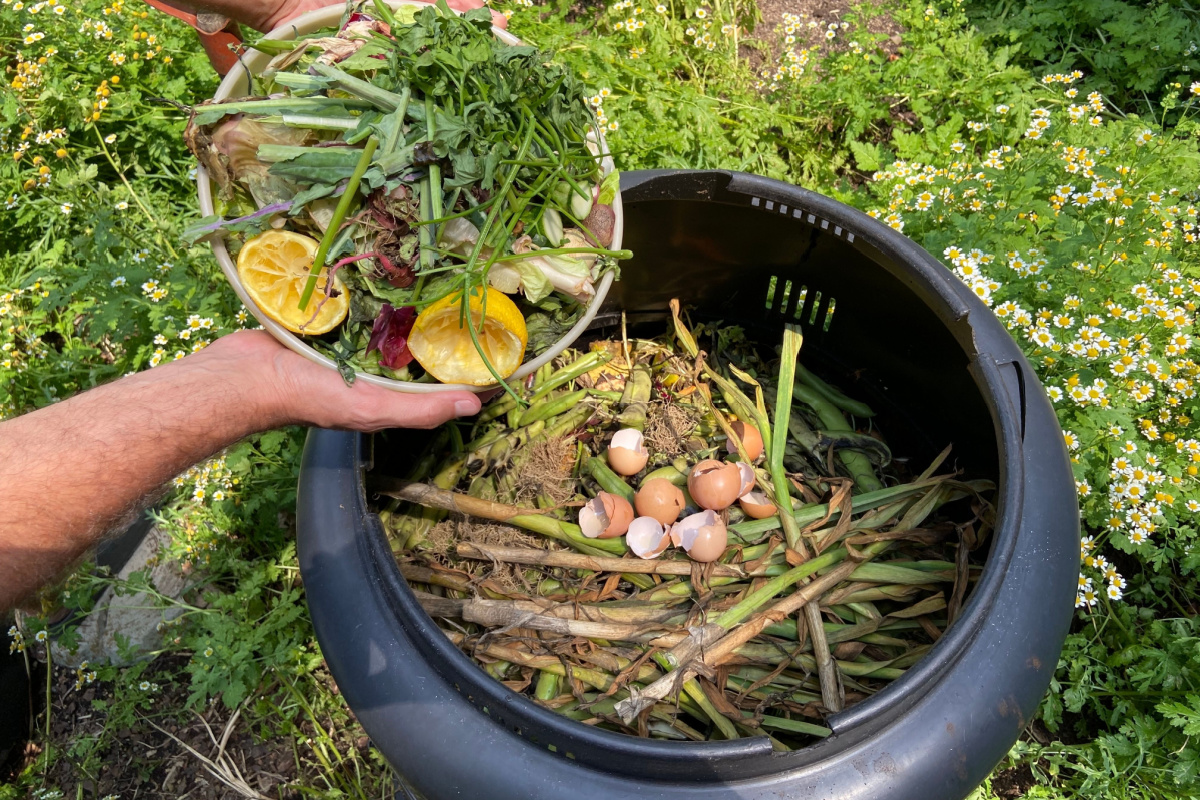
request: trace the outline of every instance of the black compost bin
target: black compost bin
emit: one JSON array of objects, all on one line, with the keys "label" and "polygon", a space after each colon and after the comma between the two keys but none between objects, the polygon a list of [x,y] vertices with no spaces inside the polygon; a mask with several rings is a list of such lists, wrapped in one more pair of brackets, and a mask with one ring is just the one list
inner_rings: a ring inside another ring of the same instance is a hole
[{"label": "black compost bin", "polygon": [[952,274],[915,243],[854,209],[806,190],[754,176],[720,171],[651,171],[623,175],[627,246],[636,253],[610,295],[610,312],[625,310],[631,322],[663,320],[669,298],[678,297],[702,317],[725,320],[775,343],[783,322],[800,322],[805,332],[802,360],[876,406],[893,450],[924,463],[949,442],[966,476],[997,482],[997,521],[985,567],[959,618],[920,662],[884,690],[829,720],[833,734],[816,745],[789,753],[774,753],[765,738],[689,744],[641,739],[579,725],[509,691],[453,646],[421,608],[400,575],[379,520],[368,509],[363,473],[370,468],[370,439],[355,434],[314,429],[308,437],[299,484],[299,558],[314,628],[330,668],[347,702],[388,761],[430,800],[613,800],[617,798],[881,798],[927,800],[963,797],[989,773],[1027,724],[1051,678],[1071,618],[1079,554],[1076,492],[1059,426],[1033,371],[1000,323]]}]

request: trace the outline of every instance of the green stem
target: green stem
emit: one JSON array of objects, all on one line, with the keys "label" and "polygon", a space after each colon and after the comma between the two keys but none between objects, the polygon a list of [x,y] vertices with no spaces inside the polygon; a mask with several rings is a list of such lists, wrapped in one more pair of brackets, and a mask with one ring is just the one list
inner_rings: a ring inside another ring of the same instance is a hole
[{"label": "green stem", "polygon": [[801,533],[793,512],[789,484],[783,462],[789,428],[789,423],[796,362],[804,338],[797,326],[785,325],[780,361],[774,424],[771,433],[771,444],[768,454],[768,464],[775,490],[775,504],[779,508],[781,521],[788,546],[804,554],[804,547],[800,539]]},{"label": "green stem", "polygon": [[[299,310],[305,310],[316,286],[318,276],[325,263],[329,251],[357,193],[360,182],[368,167],[378,145],[378,140],[372,136],[367,141],[361,156],[337,205],[320,243],[307,281],[299,302]],[[333,280],[331,275],[326,282]]]}]

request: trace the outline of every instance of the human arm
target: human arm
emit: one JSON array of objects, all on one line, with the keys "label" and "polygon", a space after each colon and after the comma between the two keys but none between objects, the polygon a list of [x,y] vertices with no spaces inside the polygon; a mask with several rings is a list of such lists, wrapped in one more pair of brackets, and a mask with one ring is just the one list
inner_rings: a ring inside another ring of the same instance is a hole
[{"label": "human arm", "polygon": [[348,387],[337,372],[313,363],[283,347],[264,331],[245,331],[226,336],[196,354],[114,382],[0,424],[0,558],[0,613],[55,577],[174,476],[251,433],[294,424],[372,431],[390,427],[434,427],[456,416],[475,414],[480,408],[479,398],[466,391],[415,395],[400,394],[359,381]]}]

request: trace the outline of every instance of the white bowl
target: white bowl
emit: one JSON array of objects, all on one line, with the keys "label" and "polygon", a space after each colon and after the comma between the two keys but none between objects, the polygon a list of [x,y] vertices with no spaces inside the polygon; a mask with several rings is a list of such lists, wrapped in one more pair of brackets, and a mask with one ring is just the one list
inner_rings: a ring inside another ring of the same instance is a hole
[{"label": "white bowl", "polygon": [[[312,361],[336,370],[336,363],[306,343],[298,336],[266,316],[250,297],[240,282],[236,266],[223,239],[213,239],[212,248],[225,275],[246,307],[267,331],[287,347]],[[598,282],[595,295],[582,316],[567,334],[539,356],[523,364],[509,379],[524,378],[549,362],[573,343],[589,325],[602,305],[613,280],[613,272],[608,272]],[[270,55],[249,48],[239,59],[239,64],[224,78],[213,97],[217,101],[249,95],[249,75],[261,72],[271,59]],[[345,6],[336,5],[306,13],[270,32],[267,38],[289,40],[325,27],[337,27]],[[395,380],[358,371],[356,378],[395,391],[418,393],[458,390],[481,392],[490,388],[457,384],[424,383]],[[199,204],[203,216],[215,215],[213,185],[203,165],[198,165],[197,172]],[[619,190],[612,204],[615,220],[611,249],[621,249],[624,223],[621,196]],[[602,174],[607,174],[615,168],[601,132],[599,145],[604,156],[601,163]],[[505,30],[493,27],[496,37],[508,45],[519,45],[521,41]],[[427,5],[415,0],[389,0],[390,6]]]}]

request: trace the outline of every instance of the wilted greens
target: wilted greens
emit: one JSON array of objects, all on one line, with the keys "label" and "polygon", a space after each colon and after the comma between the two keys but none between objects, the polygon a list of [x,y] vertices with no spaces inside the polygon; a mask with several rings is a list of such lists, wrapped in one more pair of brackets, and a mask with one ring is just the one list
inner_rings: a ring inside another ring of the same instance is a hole
[{"label": "wilted greens", "polygon": [[217,185],[221,216],[204,219],[190,231],[193,238],[220,233],[237,245],[262,230],[284,227],[321,241],[298,307],[307,313],[336,289],[334,280],[317,280],[325,266],[346,284],[350,309],[337,334],[309,342],[336,358],[348,376],[357,369],[400,379],[425,379],[404,343],[420,311],[446,296],[459,297],[475,346],[498,379],[466,310],[466,297],[486,286],[516,296],[530,334],[526,355],[539,353],[559,338],[593,297],[599,276],[627,252],[611,250],[617,173],[604,176],[594,115],[577,78],[534,47],[505,45],[494,37],[486,8],[456,16],[443,2],[436,7],[392,9],[378,2],[364,14],[363,3],[349,3],[341,25],[290,41],[261,40],[251,46],[274,55],[268,67],[254,80],[253,97],[197,106],[185,137]]}]

